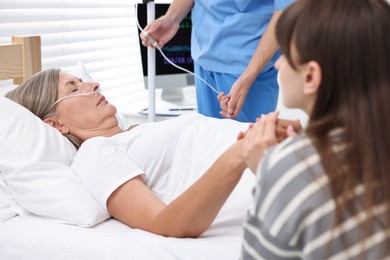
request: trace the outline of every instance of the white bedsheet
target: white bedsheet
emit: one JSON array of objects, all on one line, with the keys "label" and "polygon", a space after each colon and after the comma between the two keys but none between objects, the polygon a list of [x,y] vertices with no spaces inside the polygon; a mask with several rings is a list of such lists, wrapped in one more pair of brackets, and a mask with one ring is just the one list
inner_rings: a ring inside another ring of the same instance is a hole
[{"label": "white bedsheet", "polygon": [[59,224],[38,220],[28,220],[16,217],[0,225],[0,259],[8,260],[25,259],[49,260],[62,259],[158,259],[164,260],[177,259],[205,259],[238,259],[241,248],[241,234],[242,230],[240,227],[218,228],[206,232],[202,237],[194,239],[187,239],[167,238],[136,229],[132,229],[113,219],[108,220],[92,228],[81,228],[76,226]]},{"label": "white bedsheet", "polygon": [[[255,176],[247,169],[242,178],[211,226],[200,238],[192,239],[185,239],[167,238],[136,229],[132,229],[114,219],[110,219],[93,227],[86,228],[65,224],[60,224],[40,218],[26,217],[15,217],[5,222],[0,223],[0,259],[12,260],[25,259],[140,259],[158,259],[162,260],[179,259],[226,260],[239,258],[242,244],[243,223],[246,217],[246,212],[252,201],[252,188],[255,182]],[[247,128],[247,124],[240,123],[230,120],[220,120],[210,119],[200,121],[183,134],[187,135],[181,137],[175,153],[173,170],[186,174],[173,174],[167,184],[167,188],[170,192],[165,194],[164,201],[171,201],[199,177],[199,171],[204,172],[211,164],[236,138],[238,131]]]}]

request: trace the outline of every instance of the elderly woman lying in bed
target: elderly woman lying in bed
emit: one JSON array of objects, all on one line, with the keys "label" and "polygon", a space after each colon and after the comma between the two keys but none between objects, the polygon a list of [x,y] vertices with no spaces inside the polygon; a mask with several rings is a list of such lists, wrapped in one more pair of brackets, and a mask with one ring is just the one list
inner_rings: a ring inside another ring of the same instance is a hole
[{"label": "elderly woman lying in bed", "polygon": [[[239,181],[245,169],[249,166],[254,173],[258,160],[250,162],[245,155],[256,144],[245,145],[245,134],[241,133],[236,141],[224,152],[219,157],[204,174],[179,196],[166,205],[161,198],[172,162],[173,155],[181,133],[195,121],[204,120],[213,120],[197,114],[187,115],[156,123],[147,123],[124,130],[119,127],[116,115],[116,108],[107,101],[99,92],[99,83],[85,82],[74,76],[56,69],[50,69],[38,73],[14,90],[8,93],[7,97],[26,107],[48,124],[57,129],[77,146],[81,145],[72,165],[84,185],[104,209],[117,219],[131,227],[138,228],[165,236],[182,237],[196,237],[203,233],[211,224]],[[287,137],[287,126],[292,125],[296,132],[300,127],[299,122],[279,120],[277,126],[269,121],[275,120],[277,113],[273,113],[258,120],[257,125],[276,128],[278,141]],[[257,152],[259,161],[265,147],[270,143],[275,143],[277,140],[264,140],[259,140]],[[242,124],[232,120],[231,124]]]}]

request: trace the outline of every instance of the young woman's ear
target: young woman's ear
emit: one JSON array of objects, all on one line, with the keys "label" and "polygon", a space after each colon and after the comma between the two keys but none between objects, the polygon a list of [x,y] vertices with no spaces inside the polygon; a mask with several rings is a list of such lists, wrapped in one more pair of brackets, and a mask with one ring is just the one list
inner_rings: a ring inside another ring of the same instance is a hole
[{"label": "young woman's ear", "polygon": [[58,120],[57,118],[53,117],[48,117],[43,120],[44,122],[55,128],[63,135],[65,135],[69,133],[69,129]]},{"label": "young woman's ear", "polygon": [[314,61],[311,61],[306,64],[306,67],[304,71],[304,86],[303,90],[304,94],[309,95],[311,95],[316,94],[319,88],[322,79],[322,75],[321,68],[318,63]]}]

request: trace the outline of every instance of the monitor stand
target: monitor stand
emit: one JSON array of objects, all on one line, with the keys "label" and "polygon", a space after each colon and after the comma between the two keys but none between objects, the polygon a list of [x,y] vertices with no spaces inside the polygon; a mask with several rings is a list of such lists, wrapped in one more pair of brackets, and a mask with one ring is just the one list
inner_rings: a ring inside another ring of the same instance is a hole
[{"label": "monitor stand", "polygon": [[168,102],[180,102],[185,99],[184,98],[183,88],[163,88],[162,91],[161,95],[161,99]]},{"label": "monitor stand", "polygon": [[[187,113],[192,113],[197,112],[196,96],[195,91],[195,87],[192,85],[184,87],[176,88],[170,88],[156,89],[156,95],[155,112],[157,116],[176,116],[181,115]],[[148,115],[148,108],[144,108],[140,113],[143,114]],[[157,94],[162,93],[159,95]]]}]

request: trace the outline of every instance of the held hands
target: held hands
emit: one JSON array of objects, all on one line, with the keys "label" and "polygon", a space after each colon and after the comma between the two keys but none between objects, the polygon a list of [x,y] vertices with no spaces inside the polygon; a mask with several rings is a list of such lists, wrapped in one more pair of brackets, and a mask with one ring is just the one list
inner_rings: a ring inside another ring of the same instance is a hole
[{"label": "held hands", "polygon": [[155,47],[152,38],[156,41],[159,47],[162,48],[168,41],[172,39],[177,32],[180,26],[180,23],[178,23],[174,20],[169,18],[169,17],[165,15],[155,20],[144,28],[144,32],[147,32],[147,35],[151,37],[151,39],[147,37],[144,33],[140,32],[140,36],[142,43],[145,47]]},{"label": "held hands", "polygon": [[282,141],[286,138],[294,135],[302,130],[302,128],[298,120],[289,120],[277,119],[279,112],[273,112],[257,119],[255,124],[250,124],[248,130],[244,132],[240,132],[237,138],[238,140],[242,140],[242,152],[247,165],[254,174],[256,172],[257,166],[263,155],[264,150]]},{"label": "held hands", "polygon": [[279,143],[291,136],[293,136],[302,131],[302,127],[299,120],[298,120],[297,120],[277,119],[276,124],[276,132],[277,142]]}]

